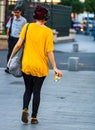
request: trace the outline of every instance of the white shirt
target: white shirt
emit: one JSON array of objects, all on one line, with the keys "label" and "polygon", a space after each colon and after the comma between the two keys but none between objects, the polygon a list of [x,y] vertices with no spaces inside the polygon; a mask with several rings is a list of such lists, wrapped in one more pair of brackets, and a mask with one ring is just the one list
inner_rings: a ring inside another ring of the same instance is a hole
[{"label": "white shirt", "polygon": [[[11,32],[10,36],[12,36],[18,38],[22,28],[27,21],[23,16],[20,16],[20,17],[18,20],[15,15],[12,22]],[[6,26],[8,28],[10,28],[11,24],[11,18],[10,18]]]}]

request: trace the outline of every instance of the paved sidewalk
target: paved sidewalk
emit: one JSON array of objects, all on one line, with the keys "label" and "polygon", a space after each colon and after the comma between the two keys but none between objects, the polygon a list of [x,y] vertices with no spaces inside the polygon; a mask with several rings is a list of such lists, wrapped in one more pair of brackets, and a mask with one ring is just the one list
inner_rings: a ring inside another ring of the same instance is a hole
[{"label": "paved sidewalk", "polygon": [[[21,119],[22,99],[24,88],[24,86],[22,78],[16,78],[11,75],[4,72],[4,68],[0,69],[0,130],[95,130],[95,72],[91,71],[79,71],[75,72],[69,71],[63,71],[64,75],[62,79],[59,82],[55,83],[53,79],[54,72],[51,69],[49,75],[46,79],[43,86],[42,91],[41,99],[41,103],[38,115],[38,118],[40,123],[37,125],[31,125],[30,122],[26,125],[21,122],[20,117]],[[29,110],[29,119],[31,114]],[[29,109],[30,110],[31,108],[31,103]]]}]

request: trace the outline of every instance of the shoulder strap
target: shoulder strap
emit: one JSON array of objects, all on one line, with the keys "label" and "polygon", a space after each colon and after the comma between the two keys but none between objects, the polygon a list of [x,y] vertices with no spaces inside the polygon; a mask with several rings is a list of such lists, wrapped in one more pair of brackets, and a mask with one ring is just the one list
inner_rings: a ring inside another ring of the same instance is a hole
[{"label": "shoulder strap", "polygon": [[12,25],[14,17],[11,17],[10,20],[10,24],[9,35],[11,34]]},{"label": "shoulder strap", "polygon": [[29,24],[29,22],[26,27],[25,38],[24,37],[24,42],[25,44],[27,32]]}]

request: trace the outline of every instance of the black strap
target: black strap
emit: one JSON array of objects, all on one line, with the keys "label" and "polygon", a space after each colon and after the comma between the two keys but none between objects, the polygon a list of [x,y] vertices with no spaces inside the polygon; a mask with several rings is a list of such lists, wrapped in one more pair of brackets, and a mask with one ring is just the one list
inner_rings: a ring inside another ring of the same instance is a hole
[{"label": "black strap", "polygon": [[14,17],[11,17],[10,20],[11,25],[10,23],[9,33],[9,37],[10,36],[12,27],[12,25]]},{"label": "black strap", "polygon": [[24,37],[24,42],[25,44],[27,32],[29,24],[29,22],[26,27],[25,38]]}]

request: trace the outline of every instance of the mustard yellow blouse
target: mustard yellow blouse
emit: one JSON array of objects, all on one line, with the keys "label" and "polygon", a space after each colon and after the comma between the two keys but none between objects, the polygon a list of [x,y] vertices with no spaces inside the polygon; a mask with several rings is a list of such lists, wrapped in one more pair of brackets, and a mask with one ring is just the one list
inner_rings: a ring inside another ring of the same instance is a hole
[{"label": "mustard yellow blouse", "polygon": [[[52,30],[48,27],[46,26],[42,26],[35,23],[31,23],[28,28],[26,38],[26,42],[24,48],[23,56],[22,61],[22,72],[26,73],[26,74],[40,77],[45,76],[49,75],[48,74],[49,69],[48,60],[47,52],[53,51],[54,50],[53,39],[53,34]],[[27,24],[25,24],[20,34],[20,38],[24,39],[26,28]]]}]

